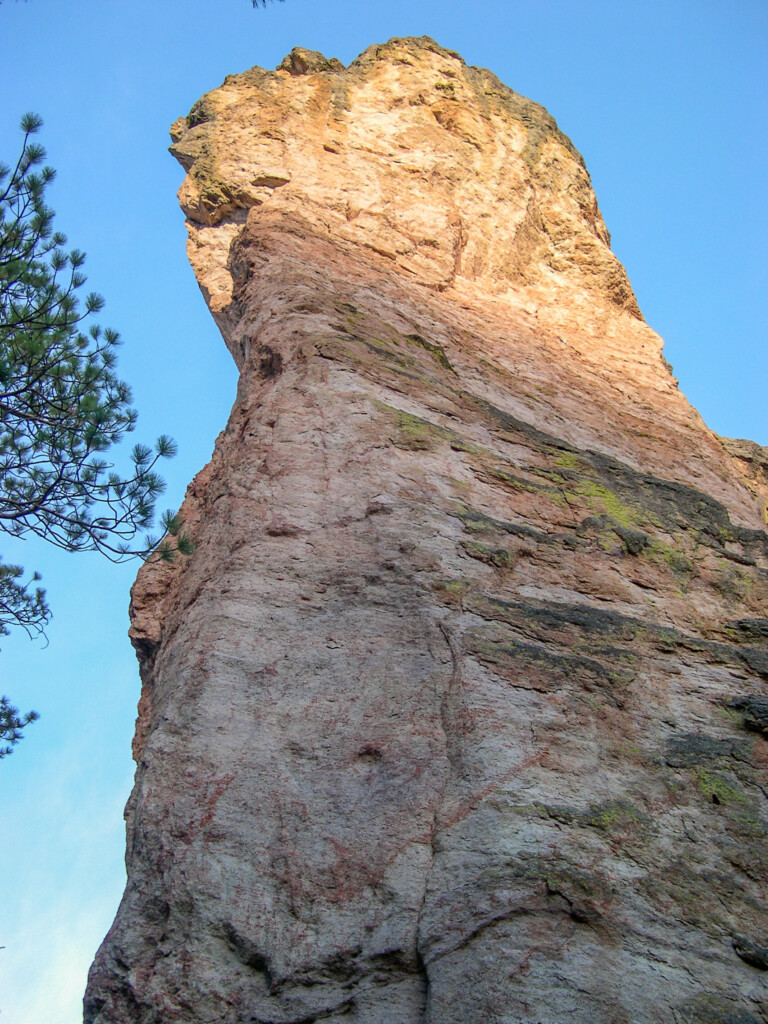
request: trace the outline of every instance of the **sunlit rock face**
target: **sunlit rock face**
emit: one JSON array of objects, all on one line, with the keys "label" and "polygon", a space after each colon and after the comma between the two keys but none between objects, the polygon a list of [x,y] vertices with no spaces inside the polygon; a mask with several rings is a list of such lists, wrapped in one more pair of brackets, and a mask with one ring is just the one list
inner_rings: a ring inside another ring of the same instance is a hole
[{"label": "sunlit rock face", "polygon": [[191,483],[181,514],[196,546],[191,557],[144,565],[133,590],[131,630],[144,681],[135,741],[136,785],[128,807],[128,889],[90,974],[85,1017],[88,1024],[534,1024],[755,1024],[766,1020],[768,633],[765,450],[716,438],[681,394],[614,255],[581,157],[544,110],[425,38],[373,46],[349,66],[297,49],[272,73],[254,67],[206,95],[173,129],[173,151],[188,172],[179,197],[189,222],[189,260],[241,373],[237,399],[210,463]]}]

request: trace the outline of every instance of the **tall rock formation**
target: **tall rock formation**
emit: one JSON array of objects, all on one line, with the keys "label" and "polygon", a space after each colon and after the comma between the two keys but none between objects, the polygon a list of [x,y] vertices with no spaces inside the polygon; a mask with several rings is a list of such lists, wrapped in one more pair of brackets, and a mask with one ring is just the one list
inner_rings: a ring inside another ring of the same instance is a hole
[{"label": "tall rock formation", "polygon": [[173,126],[173,152],[188,172],[179,196],[189,224],[189,260],[240,372],[237,400],[210,463],[191,484],[181,512],[196,546],[192,557],[144,565],[133,591],[131,630],[143,681],[135,743],[138,777],[127,811],[129,885],[90,975],[85,1018],[91,1024],[746,1024],[768,1020],[767,975],[768,536],[765,531],[766,451],[715,437],[682,395],[615,256],[581,158],[546,111],[427,39],[397,39],[365,51],[350,67],[298,48],[272,73],[257,68],[229,78]]}]

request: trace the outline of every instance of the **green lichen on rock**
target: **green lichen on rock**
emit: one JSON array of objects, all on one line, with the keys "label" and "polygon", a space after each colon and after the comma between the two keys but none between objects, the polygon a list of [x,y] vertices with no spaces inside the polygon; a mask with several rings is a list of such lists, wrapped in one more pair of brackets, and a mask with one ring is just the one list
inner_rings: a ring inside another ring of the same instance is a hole
[{"label": "green lichen on rock", "polygon": [[641,549],[642,556],[659,566],[670,570],[678,579],[684,589],[690,578],[695,572],[694,562],[682,551],[658,539],[648,539]]},{"label": "green lichen on rock", "polygon": [[698,788],[708,801],[720,805],[747,804],[748,799],[738,785],[721,773],[714,772],[700,767],[696,772]]},{"label": "green lichen on rock", "polygon": [[462,541],[461,545],[464,551],[472,558],[501,569],[512,568],[517,560],[515,552],[503,547],[493,547],[479,542],[467,541]]},{"label": "green lichen on rock", "polygon": [[647,524],[649,516],[647,512],[624,499],[615,491],[594,479],[582,478],[569,489],[563,488],[567,496],[571,501],[580,499],[592,510],[607,516],[622,528],[629,528]]},{"label": "green lichen on rock", "polygon": [[609,801],[593,806],[584,816],[584,823],[599,830],[611,833],[642,830],[647,831],[652,823],[648,815],[626,799]]},{"label": "green lichen on rock", "polygon": [[[683,579],[696,569],[691,552],[698,544],[713,548],[727,558],[753,564],[756,555],[768,555],[768,533],[735,526],[722,503],[689,486],[637,471],[619,460],[600,452],[577,448],[520,420],[484,399],[466,392],[460,392],[464,404],[482,417],[489,429],[503,439],[525,444],[543,457],[542,463],[529,467],[530,476],[524,476],[516,469],[508,468],[498,459],[484,467],[486,471],[510,488],[523,490],[540,489],[553,504],[577,509],[581,508],[606,519],[622,541],[625,552],[635,554],[646,551],[656,545],[655,557]],[[735,596],[749,587],[748,574],[734,569],[722,585],[724,590],[730,587]],[[726,544],[743,546],[744,556],[725,549]],[[660,533],[681,539],[673,545],[655,534]]]},{"label": "green lichen on rock", "polygon": [[398,432],[393,441],[398,447],[413,451],[432,450],[440,440],[447,440],[450,436],[450,431],[430,421],[416,415],[397,409],[394,419]]},{"label": "green lichen on rock", "polygon": [[[594,685],[620,689],[632,680],[634,674],[594,658],[557,652],[550,646],[522,641],[512,637],[501,639],[494,632],[474,631],[465,637],[465,651],[485,664],[493,666],[516,685],[546,691],[573,684],[576,679],[588,688]],[[466,610],[477,611],[471,594],[464,603]]]},{"label": "green lichen on rock", "polygon": [[430,342],[418,334],[409,334],[404,336],[407,342],[423,349],[431,355],[437,364],[448,371],[455,372],[442,346],[437,343]]},{"label": "green lichen on rock", "polygon": [[486,619],[514,624],[522,624],[540,636],[551,636],[556,633],[593,634],[629,641],[641,634],[646,625],[640,621],[608,610],[595,608],[590,605],[548,601],[519,601],[511,602],[478,593],[474,598],[474,612]]},{"label": "green lichen on rock", "polygon": [[650,542],[650,538],[645,532],[625,526],[621,524],[612,524],[612,529],[621,540],[627,554],[636,555],[642,552]]},{"label": "green lichen on rock", "polygon": [[619,836],[623,839],[652,835],[655,830],[653,819],[628,796],[622,794],[587,806],[577,807],[542,804],[535,805],[535,812],[542,817],[548,817],[558,822],[586,829],[593,829],[611,836]]},{"label": "green lichen on rock", "polygon": [[448,510],[448,514],[454,516],[460,520],[467,531],[473,534],[488,535],[502,535],[506,534],[528,539],[537,543],[549,544],[553,542],[551,537],[525,524],[499,520],[475,509],[464,506],[460,508]]},{"label": "green lichen on rock", "polygon": [[737,643],[759,643],[768,644],[768,618],[760,617],[733,620],[724,624],[721,628],[731,641]]},{"label": "green lichen on rock", "polygon": [[438,599],[444,604],[450,607],[462,607],[464,596],[473,588],[473,584],[470,580],[453,578],[438,580],[433,584],[433,590]]},{"label": "green lichen on rock", "polygon": [[755,587],[756,582],[754,576],[746,570],[732,565],[723,565],[715,581],[714,585],[723,597],[737,603],[741,603],[750,596]]}]

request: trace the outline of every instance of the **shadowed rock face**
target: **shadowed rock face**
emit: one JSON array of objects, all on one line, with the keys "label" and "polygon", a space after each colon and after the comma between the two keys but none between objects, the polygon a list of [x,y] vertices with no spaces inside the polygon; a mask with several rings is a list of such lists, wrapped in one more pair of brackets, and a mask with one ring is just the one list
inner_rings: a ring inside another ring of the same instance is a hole
[{"label": "shadowed rock face", "polygon": [[349,67],[297,49],[276,69],[231,76],[173,127],[173,151],[189,172],[181,190],[192,266],[241,373],[236,403],[210,463],[191,484],[181,512],[196,549],[188,559],[144,565],[133,590],[131,631],[144,681],[135,741],[136,785],[128,807],[128,884],[121,907],[91,971],[84,1018],[91,1024],[353,1024],[756,1024],[767,1019],[766,807],[768,586],[764,450],[713,436],[681,394],[614,255],[581,159],[545,111],[426,38],[371,47]]}]

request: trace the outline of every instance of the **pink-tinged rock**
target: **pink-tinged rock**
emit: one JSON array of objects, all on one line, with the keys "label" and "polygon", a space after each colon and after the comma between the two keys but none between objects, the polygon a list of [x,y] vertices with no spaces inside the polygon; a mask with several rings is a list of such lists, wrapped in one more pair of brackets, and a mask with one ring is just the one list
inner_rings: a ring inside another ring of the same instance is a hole
[{"label": "pink-tinged rock", "polygon": [[753,1024],[766,1020],[768,633],[765,450],[715,437],[681,394],[614,255],[582,160],[546,111],[426,38],[371,47],[349,67],[297,49],[277,69],[231,76],[173,127],[174,152],[189,172],[179,195],[188,220],[190,261],[241,373],[236,403],[210,463],[193,481],[181,510],[195,553],[142,567],[132,595],[132,628],[143,681],[135,743],[136,785],[128,807],[128,884],[121,907],[91,971],[84,1018],[91,1024]]}]

